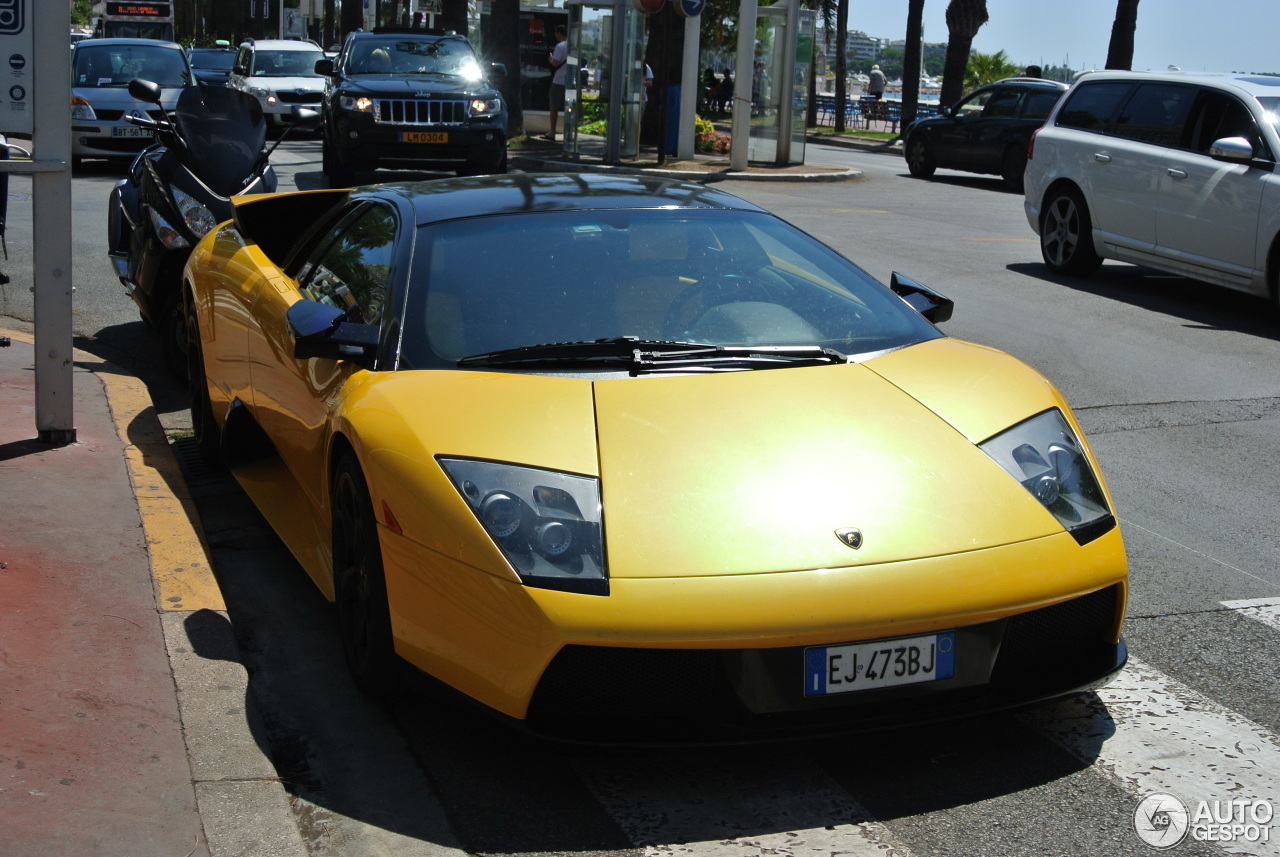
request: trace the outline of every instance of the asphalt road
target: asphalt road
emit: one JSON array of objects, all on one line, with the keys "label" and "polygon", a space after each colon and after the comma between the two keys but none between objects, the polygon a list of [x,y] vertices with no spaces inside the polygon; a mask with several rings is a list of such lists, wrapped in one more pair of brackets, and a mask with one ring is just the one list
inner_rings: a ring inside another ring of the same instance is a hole
[{"label": "asphalt road", "polygon": [[[1236,798],[1280,803],[1280,544],[1276,515],[1280,463],[1280,316],[1259,300],[1127,265],[1108,263],[1090,280],[1058,279],[1044,270],[1018,196],[1002,190],[999,180],[942,171],[931,182],[910,179],[899,157],[810,147],[808,160],[857,166],[867,174],[860,182],[800,184],[725,182],[724,187],[774,211],[832,245],[885,282],[894,269],[923,281],[957,301],[947,333],[1009,351],[1037,367],[1062,389],[1088,431],[1116,500],[1130,558],[1132,587],[1126,623],[1132,667],[1109,689],[1051,707],[985,720],[798,746],[670,751],[571,750],[523,739],[424,688],[389,706],[370,704],[346,682],[332,612],[231,482],[200,470],[187,440],[176,443],[199,507],[277,766],[293,794],[296,816],[314,855],[537,854],[734,856],[759,854],[1082,855],[1154,854],[1134,832],[1134,814],[1143,795],[1170,791],[1192,801]],[[187,420],[181,389],[165,375],[154,338],[107,270],[104,204],[119,171],[102,167],[78,175],[73,182],[77,343],[143,376],[168,427],[181,429]],[[284,188],[321,188],[318,141],[288,141],[275,158]],[[17,177],[11,187],[6,271],[29,267],[30,182]],[[0,326],[31,320],[30,295],[18,279],[0,289]],[[1280,824],[1271,825],[1274,842],[1237,842],[1230,853],[1280,854]],[[1224,846],[1186,840],[1176,854],[1218,854]]]}]

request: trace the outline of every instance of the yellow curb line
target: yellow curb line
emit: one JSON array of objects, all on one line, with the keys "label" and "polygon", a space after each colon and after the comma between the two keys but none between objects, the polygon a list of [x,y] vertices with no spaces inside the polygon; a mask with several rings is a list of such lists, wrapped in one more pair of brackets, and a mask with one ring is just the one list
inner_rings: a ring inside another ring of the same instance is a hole
[{"label": "yellow curb line", "polygon": [[[150,560],[155,595],[159,609],[171,611],[226,610],[225,602],[214,577],[206,543],[195,505],[145,386],[141,381],[97,356],[76,349],[73,359],[103,384],[117,434],[125,446],[125,461],[138,507]],[[35,344],[31,334],[0,331],[14,340]],[[109,367],[117,371],[98,371],[94,366]]]}]

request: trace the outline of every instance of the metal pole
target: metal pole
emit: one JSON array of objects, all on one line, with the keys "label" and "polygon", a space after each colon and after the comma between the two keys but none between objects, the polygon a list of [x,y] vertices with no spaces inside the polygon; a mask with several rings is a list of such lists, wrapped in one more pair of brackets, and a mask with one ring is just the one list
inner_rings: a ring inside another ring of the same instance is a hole
[{"label": "metal pole", "polygon": [[684,22],[685,27],[679,115],[679,126],[676,157],[681,160],[692,160],[695,155],[695,119],[701,78],[698,67],[701,15],[691,18],[686,18]]},{"label": "metal pole", "polygon": [[[33,20],[34,88],[33,133],[33,156],[44,168],[33,171],[33,279],[34,283],[36,418],[39,441],[63,446],[76,441],[73,410],[72,248],[71,185],[71,131],[69,93],[71,83],[65,43],[70,24],[69,5],[43,2],[29,20]],[[29,0],[32,12],[37,2]]]},{"label": "metal pole", "polygon": [[794,103],[793,99],[796,49],[798,38],[797,28],[799,3],[792,0],[783,0],[778,5],[786,5],[785,37],[782,49],[785,74],[781,82],[784,87],[784,97],[780,98],[777,131],[777,140],[775,166],[787,166],[790,162]]},{"label": "metal pole", "polygon": [[612,47],[609,62],[611,67],[609,103],[607,111],[607,122],[606,149],[604,162],[608,164],[620,164],[622,124],[622,102],[625,90],[628,57],[626,41],[626,11],[628,7],[622,2],[615,2],[613,7],[612,26]]},{"label": "metal pole", "polygon": [[[757,17],[757,0],[740,0],[735,82],[732,109],[732,142],[730,163],[733,170],[746,170],[748,165],[751,103],[750,92],[754,59]],[[741,94],[744,84],[747,88],[747,97],[743,99]]]}]

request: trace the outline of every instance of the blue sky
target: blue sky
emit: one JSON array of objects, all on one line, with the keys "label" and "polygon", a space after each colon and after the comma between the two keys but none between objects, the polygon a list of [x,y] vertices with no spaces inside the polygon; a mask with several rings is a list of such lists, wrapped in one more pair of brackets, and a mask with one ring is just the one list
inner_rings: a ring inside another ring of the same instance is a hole
[{"label": "blue sky", "polygon": [[[1208,3],[1188,0],[1140,0],[1132,68],[1162,70],[1173,63],[1188,71],[1280,72],[1280,57],[1275,38],[1280,29],[1275,0],[1214,0]],[[1116,0],[987,0],[989,19],[974,38],[973,49],[988,54],[1002,49],[1015,64],[1069,65],[1075,69],[1104,67],[1115,12]],[[896,39],[905,36],[907,0],[849,0],[849,27],[875,37]],[[926,0],[924,11],[925,41],[946,42],[945,11],[949,0]]]}]

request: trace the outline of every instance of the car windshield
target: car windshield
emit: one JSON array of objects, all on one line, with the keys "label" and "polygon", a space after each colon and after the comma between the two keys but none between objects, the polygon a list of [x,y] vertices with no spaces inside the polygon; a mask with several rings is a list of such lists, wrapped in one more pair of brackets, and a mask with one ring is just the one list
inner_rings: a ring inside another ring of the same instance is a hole
[{"label": "car windshield", "polygon": [[399,39],[389,38],[384,40],[372,39],[362,40],[353,45],[347,67],[349,74],[439,74],[476,79],[480,77],[479,66],[469,44],[459,39]]},{"label": "car windshield", "polygon": [[243,188],[245,177],[252,173],[266,139],[265,121],[258,99],[239,91],[224,87],[197,86],[184,89],[175,104],[175,120],[190,148],[190,167],[210,189],[221,196],[229,197]]},{"label": "car windshield", "polygon": [[[847,356],[878,352],[941,336],[932,326],[857,266],[783,221],[760,212],[672,209],[630,209],[531,213],[468,219],[421,227],[407,302],[399,368],[451,367],[464,357],[537,345],[633,337],[642,343],[673,341],[722,346],[828,348]],[[550,356],[570,366],[576,356],[585,364],[595,355],[589,350],[558,349]]]},{"label": "car windshield", "polygon": [[270,50],[264,49],[256,52],[253,62],[252,76],[283,77],[317,76],[313,67],[317,61],[325,58],[322,50]]},{"label": "car windshield", "polygon": [[206,70],[230,71],[234,63],[235,51],[224,51],[214,50],[212,51],[192,51],[189,58],[192,66],[197,69]]},{"label": "car windshield", "polygon": [[73,87],[91,87],[126,86],[131,79],[140,78],[153,82],[163,87],[184,87],[191,84],[189,68],[180,49],[152,45],[136,44],[89,45],[83,43],[77,49],[73,70]]}]

